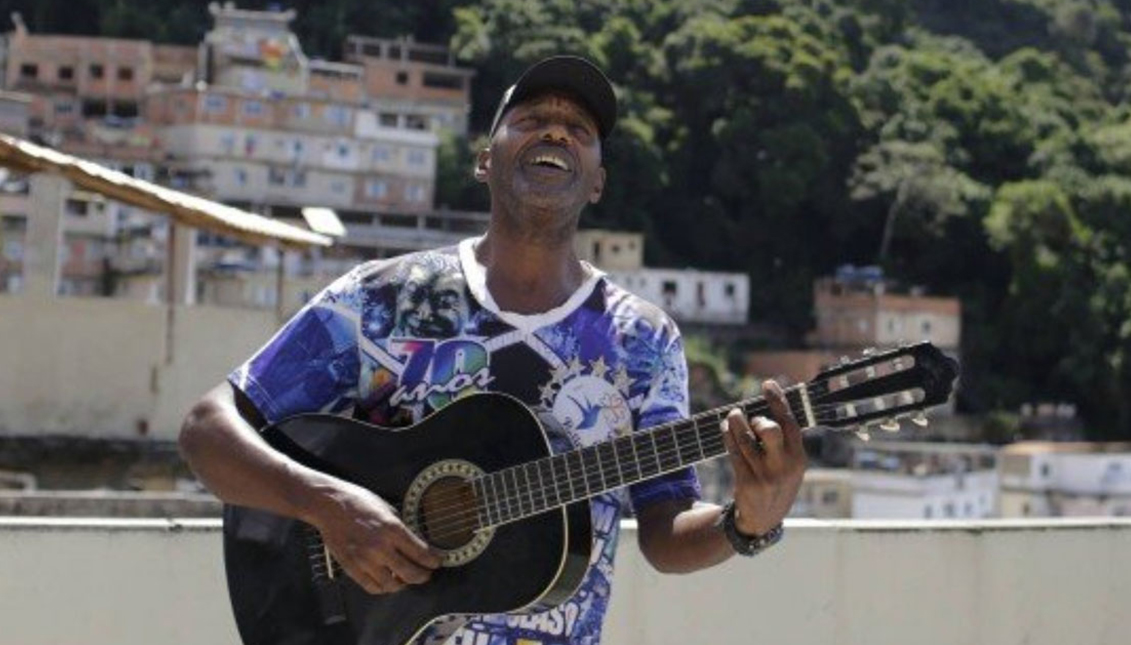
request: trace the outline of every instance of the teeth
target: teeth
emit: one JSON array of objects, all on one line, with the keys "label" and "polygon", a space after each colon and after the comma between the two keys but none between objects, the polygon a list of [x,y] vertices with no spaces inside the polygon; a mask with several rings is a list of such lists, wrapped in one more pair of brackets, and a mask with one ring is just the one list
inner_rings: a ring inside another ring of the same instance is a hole
[{"label": "teeth", "polygon": [[548,155],[538,155],[533,161],[534,164],[546,164],[551,165],[565,171],[569,171],[568,165],[561,159],[557,157]]}]

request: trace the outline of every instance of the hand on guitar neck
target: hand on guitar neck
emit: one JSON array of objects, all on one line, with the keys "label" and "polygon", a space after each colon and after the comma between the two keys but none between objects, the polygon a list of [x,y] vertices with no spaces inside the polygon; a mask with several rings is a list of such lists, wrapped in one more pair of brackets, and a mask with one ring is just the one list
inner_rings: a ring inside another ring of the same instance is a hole
[{"label": "hand on guitar neck", "polygon": [[441,558],[428,544],[406,527],[390,504],[365,488],[344,481],[328,479],[328,483],[317,486],[315,509],[311,522],[320,532],[325,545],[334,559],[350,577],[371,594],[393,593],[410,584],[423,584],[431,578],[432,571],[440,566]]},{"label": "hand on guitar neck", "polygon": [[765,381],[764,390],[772,419],[758,415],[748,420],[739,408],[730,411],[724,423],[723,436],[735,476],[734,496],[736,511],[736,527],[745,535],[764,535],[778,525],[789,511],[801,485],[807,461],[800,426],[790,411],[780,387],[774,381]]}]

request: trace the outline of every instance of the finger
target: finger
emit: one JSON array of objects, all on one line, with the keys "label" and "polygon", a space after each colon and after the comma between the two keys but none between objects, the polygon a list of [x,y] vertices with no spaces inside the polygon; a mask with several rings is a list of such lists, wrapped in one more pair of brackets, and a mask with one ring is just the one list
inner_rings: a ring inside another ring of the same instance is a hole
[{"label": "finger", "polygon": [[416,584],[420,584],[429,580],[432,572],[431,569],[418,565],[409,558],[398,552],[395,552],[388,555],[388,568],[395,577],[402,583]]},{"label": "finger", "polygon": [[382,586],[386,594],[387,593],[393,593],[402,589],[407,585],[404,580],[400,578],[396,572],[390,568],[386,568],[384,573],[382,575]]},{"label": "finger", "polygon": [[759,416],[752,419],[750,425],[752,434],[757,437],[763,448],[762,452],[763,462],[768,461],[776,463],[781,459],[784,442],[780,425],[765,417]]},{"label": "finger", "polygon": [[730,459],[735,476],[736,484],[741,486],[753,479],[753,475],[748,464],[742,454],[730,429],[728,421],[724,420],[720,425],[720,431]]},{"label": "finger", "polygon": [[737,453],[732,453],[733,457],[740,458],[745,462],[745,466],[752,475],[757,475],[761,456],[753,439],[757,435],[753,435],[747,422],[741,410],[735,409],[728,414],[726,421],[733,445],[737,449]]},{"label": "finger", "polygon": [[803,449],[803,442],[801,429],[790,409],[784,393],[776,381],[767,380],[763,385],[773,418],[777,421],[781,429],[784,442],[786,449],[793,452]]},{"label": "finger", "polygon": [[426,542],[402,524],[400,530],[395,533],[394,543],[398,551],[419,567],[432,570],[439,568],[442,563],[442,556]]}]

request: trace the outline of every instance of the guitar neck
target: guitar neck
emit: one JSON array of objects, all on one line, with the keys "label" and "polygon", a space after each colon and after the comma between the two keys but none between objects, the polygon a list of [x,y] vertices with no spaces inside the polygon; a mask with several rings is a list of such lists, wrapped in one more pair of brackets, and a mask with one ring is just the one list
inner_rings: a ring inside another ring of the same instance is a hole
[{"label": "guitar neck", "polygon": [[[768,414],[769,407],[764,397],[756,397],[700,413],[686,419],[661,425],[606,441],[487,474],[472,481],[478,505],[479,527],[484,528],[501,525],[687,467],[726,454],[726,449],[719,426],[731,410],[740,407],[747,416]],[[785,397],[794,416],[804,428],[816,424],[806,384],[799,384],[785,390]]]}]

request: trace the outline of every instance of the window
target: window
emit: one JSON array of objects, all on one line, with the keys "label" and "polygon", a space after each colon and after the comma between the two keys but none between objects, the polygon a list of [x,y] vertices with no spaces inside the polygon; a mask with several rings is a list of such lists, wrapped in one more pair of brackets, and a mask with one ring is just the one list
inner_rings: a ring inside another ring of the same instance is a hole
[{"label": "window", "polygon": [[1050,476],[1051,472],[1051,468],[1049,464],[1043,463],[1040,467],[1040,471],[1041,477],[1046,478]]},{"label": "window", "polygon": [[88,70],[89,74],[92,79],[102,79],[104,76],[104,69],[103,65],[94,63],[89,65]]},{"label": "window", "polygon": [[59,80],[64,81],[69,81],[73,80],[74,76],[74,68],[70,66],[60,66],[57,71],[57,76]]},{"label": "window", "polygon": [[955,516],[955,507],[953,502],[947,502],[943,508],[943,513],[945,517],[952,518]]},{"label": "window", "polygon": [[407,115],[405,122],[406,129],[423,131],[428,129],[428,123],[424,116],[418,115]]},{"label": "window", "polygon": [[410,166],[421,167],[426,166],[428,157],[426,151],[418,149],[409,149],[407,153],[407,162]]},{"label": "window", "polygon": [[117,70],[117,79],[120,81],[132,81],[134,78],[134,70],[130,67],[119,67]]},{"label": "window", "polygon": [[924,518],[929,519],[933,518],[933,508],[929,505],[924,506]]},{"label": "window", "polygon": [[235,175],[236,183],[240,186],[246,186],[248,179],[248,175],[245,169],[237,168],[235,171]]},{"label": "window", "polygon": [[309,103],[296,103],[292,109],[292,115],[297,119],[307,119],[310,115],[311,109]]},{"label": "window", "polygon": [[375,145],[372,150],[372,158],[374,162],[382,163],[391,161],[393,157],[393,150],[391,147],[383,145]]},{"label": "window", "polygon": [[821,497],[821,503],[825,505],[829,505],[836,504],[839,500],[839,496],[838,491],[834,490],[827,490],[822,492]]},{"label": "window", "polygon": [[677,291],[677,285],[675,281],[669,280],[665,280],[662,282],[662,286],[661,290],[664,295],[675,295]]},{"label": "window", "polygon": [[339,157],[343,159],[350,157],[350,148],[348,144],[344,143],[339,143],[337,147],[337,152]]},{"label": "window", "polygon": [[22,240],[6,239],[3,246],[3,257],[10,261],[17,262],[22,261],[24,248]]},{"label": "window", "polygon": [[211,113],[217,113],[224,112],[227,108],[227,99],[225,96],[210,94],[205,96],[204,103],[204,111]]},{"label": "window", "polygon": [[459,75],[434,72],[425,72],[423,76],[423,85],[427,87],[459,90],[463,88],[463,78]]},{"label": "window", "polygon": [[365,186],[366,196],[371,199],[381,200],[386,198],[388,194],[388,185],[386,181],[381,179],[368,179]]},{"label": "window", "polygon": [[735,284],[729,282],[724,284],[724,294],[729,298],[733,298],[736,293]]},{"label": "window", "polygon": [[382,127],[388,127],[395,128],[398,124],[398,118],[396,114],[390,113],[383,113],[379,115],[379,122]]},{"label": "window", "polygon": [[36,79],[38,76],[38,66],[35,64],[29,63],[25,63],[20,65],[20,77],[24,79]]},{"label": "window", "polygon": [[73,114],[75,111],[75,106],[72,102],[66,101],[60,101],[55,104],[54,109],[56,116],[65,116]]},{"label": "window", "polygon": [[400,85],[408,85],[408,73],[404,71],[400,71],[396,73],[396,83]]},{"label": "window", "polygon": [[339,126],[345,126],[349,124],[350,115],[349,110],[343,106],[337,105],[327,105],[324,110],[324,117],[327,122]]},{"label": "window", "polygon": [[263,103],[261,101],[253,100],[248,100],[242,102],[242,115],[250,117],[258,117],[263,115],[265,111]]},{"label": "window", "polygon": [[406,198],[408,202],[419,203],[425,202],[427,198],[425,189],[423,185],[413,183],[415,184],[409,184],[406,188]]}]

